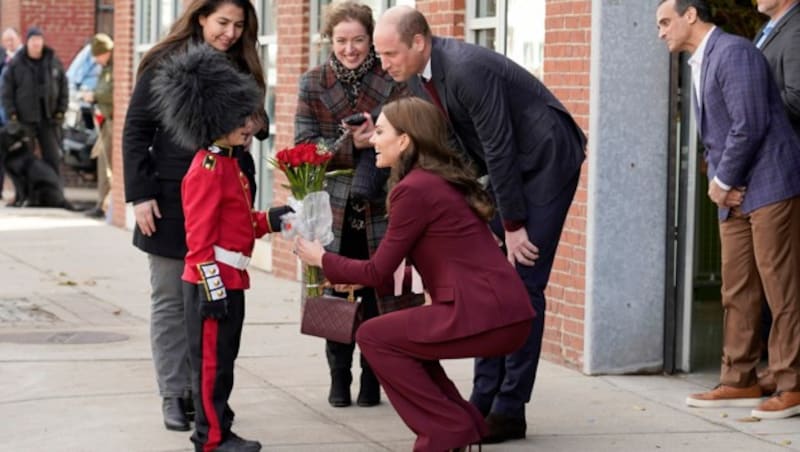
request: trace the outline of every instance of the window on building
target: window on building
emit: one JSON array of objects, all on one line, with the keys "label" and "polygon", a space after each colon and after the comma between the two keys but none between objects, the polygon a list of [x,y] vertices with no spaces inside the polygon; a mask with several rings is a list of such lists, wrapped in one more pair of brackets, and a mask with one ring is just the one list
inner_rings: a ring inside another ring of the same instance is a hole
[{"label": "window on building", "polygon": [[266,209],[272,204],[273,196],[273,180],[274,174],[273,169],[267,160],[274,154],[275,120],[275,88],[277,84],[277,0],[258,0],[256,5],[259,21],[259,44],[262,63],[267,83],[267,93],[265,101],[266,110],[271,121],[270,126],[270,137],[264,141],[255,140],[251,149],[255,161],[258,180],[258,192],[256,198],[256,207],[260,209]]},{"label": "window on building", "polygon": [[105,33],[113,37],[114,27],[114,4],[113,0],[96,0],[96,15],[95,32],[100,33]]},{"label": "window on building", "polygon": [[141,57],[158,41],[165,36],[171,26],[182,10],[182,0],[136,0],[135,7],[135,34],[134,57],[134,68],[136,68]]},{"label": "window on building", "polygon": [[[310,17],[311,21],[310,26],[310,66],[315,66],[322,63],[328,56],[330,52],[330,44],[321,38],[320,32],[323,24],[325,9],[331,2],[331,0],[311,0],[311,6]],[[361,3],[370,7],[376,20],[385,10],[393,6],[402,5],[415,6],[415,0],[362,0]]]},{"label": "window on building", "polygon": [[544,42],[545,34],[545,0],[467,0],[466,29],[466,41],[492,49],[507,56],[541,79],[543,73]]}]

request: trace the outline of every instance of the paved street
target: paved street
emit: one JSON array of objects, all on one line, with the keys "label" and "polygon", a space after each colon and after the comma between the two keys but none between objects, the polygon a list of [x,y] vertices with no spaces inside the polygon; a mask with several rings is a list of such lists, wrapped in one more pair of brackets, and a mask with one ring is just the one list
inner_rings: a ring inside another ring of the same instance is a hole
[{"label": "paved street", "polygon": [[[189,434],[164,430],[151,361],[148,333],[149,289],[146,257],[130,245],[131,233],[64,210],[0,208],[0,444],[0,451],[190,451]],[[526,440],[484,447],[484,451],[744,451],[800,450],[800,418],[752,423],[747,409],[711,410],[686,408],[683,403],[686,394],[714,386],[715,375],[665,376],[588,376],[544,361],[527,414],[529,434]],[[236,411],[235,431],[244,437],[262,441],[265,451],[410,451],[413,437],[386,400],[375,408],[331,408],[326,402],[328,379],[322,340],[299,334],[299,284],[256,270],[251,273],[253,288],[248,292],[247,318],[231,404]],[[447,371],[466,395],[472,382],[470,360],[446,362]]]}]

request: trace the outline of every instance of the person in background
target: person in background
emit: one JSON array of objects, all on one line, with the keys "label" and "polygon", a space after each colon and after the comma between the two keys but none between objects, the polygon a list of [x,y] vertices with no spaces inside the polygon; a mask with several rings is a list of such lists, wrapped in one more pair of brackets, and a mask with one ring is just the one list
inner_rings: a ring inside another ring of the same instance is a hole
[{"label": "person in background", "polygon": [[105,216],[111,184],[111,169],[113,121],[113,69],[112,60],[113,40],[107,35],[103,33],[97,33],[90,44],[91,52],[97,62],[102,68],[93,92],[84,94],[84,100],[90,103],[94,103],[99,116],[98,122],[99,130],[98,138],[92,150],[92,157],[97,159],[97,184],[98,198],[95,207],[86,212],[86,215],[95,218],[101,218]]},{"label": "person in background", "polygon": [[136,82],[127,113],[122,146],[126,202],[133,202],[136,221],[133,237],[134,246],[147,253],[151,279],[151,343],[165,426],[168,430],[189,431],[189,421],[194,415],[181,276],[184,270],[184,260],[187,250],[181,192],[181,183],[192,161],[195,149],[188,149],[176,141],[173,135],[165,131],[151,105],[151,81],[156,67],[187,50],[187,46],[205,43],[229,56],[237,69],[253,76],[261,91],[260,99],[264,99],[266,91],[265,80],[257,48],[258,25],[256,12],[250,0],[195,0],[188,4],[167,35],[144,55],[138,69]]},{"label": "person in background", "polygon": [[[708,198],[717,205],[721,246],[722,306],[724,311],[722,360],[719,385],[710,391],[689,395],[686,400],[687,406],[704,408],[754,407],[750,415],[762,419],[784,418],[800,414],[800,277],[800,177],[800,140],[792,129],[771,70],[763,54],[750,41],[725,33],[711,22],[711,8],[705,0],[661,0],[656,12],[658,35],[673,53],[690,52],[691,79],[698,130],[705,148],[705,158],[708,168]],[[769,370],[775,377],[778,393],[762,401],[764,393],[757,380],[756,367],[760,359],[759,332],[762,300],[765,294],[774,320],[769,338]]]},{"label": "person in background", "polygon": [[[3,72],[6,66],[22,46],[19,35],[15,29],[11,28],[7,28],[3,32],[0,38],[0,43],[2,46],[2,59],[0,62],[0,93],[2,93],[2,84]],[[3,197],[3,188],[5,180],[5,173],[4,162],[0,158],[0,201]],[[0,127],[4,126],[8,119],[5,110],[2,106],[2,102],[0,102]],[[4,154],[1,149],[0,154]]]},{"label": "person in background", "polygon": [[[754,43],[766,57],[775,78],[786,111],[795,133],[800,137],[800,0],[757,0],[757,8],[759,12],[768,16],[769,20],[756,35]],[[764,352],[768,349],[767,345],[772,321],[768,303],[765,301],[762,305],[762,327],[761,335]],[[772,394],[776,388],[774,376],[767,370],[759,372],[758,380],[765,394]]]},{"label": "person in background", "polygon": [[[375,155],[369,140],[374,127],[370,113],[387,101],[404,94],[406,85],[395,83],[382,68],[372,46],[373,19],[372,10],[367,6],[355,1],[337,1],[328,6],[321,35],[331,41],[331,54],[324,63],[306,72],[300,79],[295,124],[295,142],[324,143],[335,155],[328,167],[332,170],[353,169],[355,173],[330,177],[326,182],[326,190],[330,195],[334,221],[333,226],[334,240],[327,249],[349,257],[366,259],[374,253],[386,229],[385,184],[388,173],[379,171],[374,165]],[[355,344],[345,344],[326,340],[325,348],[331,379],[328,401],[334,407],[351,406],[351,369]],[[376,406],[380,400],[380,387],[368,363],[362,355],[359,393],[356,401],[359,406]],[[367,287],[356,292],[362,299],[361,311],[365,320],[378,315],[375,288]],[[350,115],[367,112],[364,123],[357,126],[344,125],[343,120]]]},{"label": "person in background", "polygon": [[73,59],[66,73],[68,78],[70,99],[80,99],[87,95],[91,95],[94,91],[98,82],[99,75],[102,70],[103,66],[102,62],[98,60],[93,51],[93,44],[97,35],[95,35],[78,53]]},{"label": "person in background", "polygon": [[384,105],[371,140],[377,153],[376,166],[391,168],[387,233],[370,260],[348,258],[323,249],[319,242],[296,240],[297,254],[305,264],[320,266],[326,278],[333,284],[355,283],[371,287],[383,287],[392,282],[394,272],[407,257],[411,260],[421,276],[426,296],[426,305],[399,310],[365,321],[356,333],[358,345],[367,357],[392,404],[408,427],[417,434],[414,452],[437,452],[455,450],[479,441],[487,434],[488,428],[478,408],[463,399],[438,360],[482,356],[500,356],[513,352],[526,342],[535,313],[522,280],[505,258],[488,226],[495,211],[490,196],[477,181],[475,175],[448,145],[445,119],[436,106],[420,98],[405,97]]},{"label": "person in background", "polygon": [[46,46],[43,32],[37,27],[32,27],[27,31],[24,49],[16,54],[3,72],[2,103],[9,121],[18,121],[38,143],[43,161],[52,167],[56,174],[60,174],[61,147],[60,142],[60,130],[67,107],[67,81],[62,64],[50,47]]},{"label": "person in background", "polygon": [[397,6],[386,11],[378,21],[374,35],[375,47],[384,68],[397,81],[420,79],[428,98],[439,107],[461,147],[462,157],[475,163],[479,176],[488,176],[488,183],[498,207],[498,215],[493,221],[493,230],[504,242],[508,259],[525,282],[533,309],[537,312],[525,345],[508,356],[481,357],[476,360],[471,401],[486,418],[490,433],[483,441],[491,444],[526,436],[525,406],[530,400],[536,376],[543,336],[546,306],[545,293],[563,226],[579,181],[581,166],[585,156],[586,137],[561,102],[531,73],[508,58],[490,49],[447,38],[433,36],[427,21],[420,12],[407,6]]}]

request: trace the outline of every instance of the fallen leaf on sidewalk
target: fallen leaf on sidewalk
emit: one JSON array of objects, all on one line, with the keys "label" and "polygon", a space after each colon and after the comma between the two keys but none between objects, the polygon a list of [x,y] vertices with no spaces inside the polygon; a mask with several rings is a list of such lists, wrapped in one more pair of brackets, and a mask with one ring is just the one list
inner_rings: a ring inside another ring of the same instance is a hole
[{"label": "fallen leaf on sidewalk", "polygon": [[641,411],[646,411],[646,408],[641,406],[635,405],[633,407],[634,410]]},{"label": "fallen leaf on sidewalk", "polygon": [[743,418],[737,419],[738,422],[749,423],[751,423],[760,422],[761,420],[762,419],[750,416],[749,417],[745,417]]},{"label": "fallen leaf on sidewalk", "polygon": [[729,417],[728,416],[728,414],[726,413],[722,413],[721,412],[720,417],[725,418]]},{"label": "fallen leaf on sidewalk", "polygon": [[74,281],[70,280],[63,280],[65,281],[61,281],[57,284],[64,286],[75,286],[78,284]]},{"label": "fallen leaf on sidewalk", "polygon": [[792,441],[790,440],[784,440],[780,442],[781,445],[788,446],[792,444]]},{"label": "fallen leaf on sidewalk", "polygon": [[88,286],[96,286],[97,284],[98,283],[94,280],[92,280],[91,279],[83,282],[83,285]]},{"label": "fallen leaf on sidewalk", "polygon": [[117,309],[111,312],[113,313],[111,314],[116,315],[120,315],[122,311],[121,309]]}]

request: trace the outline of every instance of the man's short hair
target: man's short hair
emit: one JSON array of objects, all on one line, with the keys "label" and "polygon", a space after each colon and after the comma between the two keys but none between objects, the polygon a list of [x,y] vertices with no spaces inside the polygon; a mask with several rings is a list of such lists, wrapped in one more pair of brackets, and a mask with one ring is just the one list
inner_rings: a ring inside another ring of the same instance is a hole
[{"label": "man's short hair", "polygon": [[[702,21],[708,23],[712,23],[712,16],[711,9],[706,0],[675,0],[675,4],[674,8],[680,17],[685,14],[689,7],[693,7],[697,12],[698,18]],[[660,0],[659,4],[662,4],[669,0]]]},{"label": "man's short hair", "polygon": [[415,35],[420,34],[428,41],[431,37],[431,31],[428,23],[424,15],[417,10],[413,9],[402,15],[395,25],[396,29],[401,41],[405,43],[407,46],[411,47]]}]

